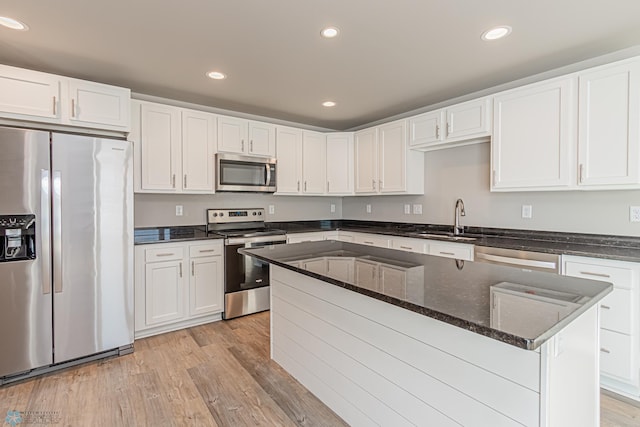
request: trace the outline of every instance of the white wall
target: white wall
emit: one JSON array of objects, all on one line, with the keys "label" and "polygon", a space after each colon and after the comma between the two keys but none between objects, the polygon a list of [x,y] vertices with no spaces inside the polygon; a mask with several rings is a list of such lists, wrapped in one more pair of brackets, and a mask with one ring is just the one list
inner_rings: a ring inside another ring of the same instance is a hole
[{"label": "white wall", "polygon": [[[212,195],[178,195],[156,194],[138,194],[134,195],[135,207],[135,227],[144,227],[178,225],[203,225],[206,221],[206,208],[264,208],[267,213],[266,220],[271,221],[332,219],[340,219],[342,215],[342,202],[340,198],[328,197],[307,197],[275,196],[268,194],[238,193],[221,193]],[[175,216],[175,205],[183,205],[183,216]],[[268,205],[275,205],[275,215],[268,215]],[[336,206],[336,213],[330,213],[330,206],[333,202]]]},{"label": "white wall", "polygon": [[[523,229],[640,236],[640,223],[629,223],[629,205],[640,206],[640,190],[626,191],[596,191],[493,193],[489,192],[490,145],[485,143],[426,153],[414,152],[419,156],[425,156],[425,196],[348,197],[343,199],[343,218],[348,219],[443,224],[453,224],[454,205],[457,198],[462,198],[465,203],[467,216],[462,218],[462,225]],[[404,215],[403,208],[404,203],[423,205],[423,215]],[[533,219],[521,219],[521,208],[523,204],[533,205]],[[367,214],[365,210],[366,204],[372,204],[372,214]]]}]

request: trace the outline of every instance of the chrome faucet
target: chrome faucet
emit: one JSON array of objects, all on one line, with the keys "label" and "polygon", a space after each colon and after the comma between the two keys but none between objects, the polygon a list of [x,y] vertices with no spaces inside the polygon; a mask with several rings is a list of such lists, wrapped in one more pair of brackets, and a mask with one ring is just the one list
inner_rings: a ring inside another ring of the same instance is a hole
[{"label": "chrome faucet", "polygon": [[459,198],[456,202],[455,207],[455,214],[454,231],[454,235],[458,235],[463,233],[464,228],[460,224],[460,216],[466,216],[466,214],[463,200]]}]

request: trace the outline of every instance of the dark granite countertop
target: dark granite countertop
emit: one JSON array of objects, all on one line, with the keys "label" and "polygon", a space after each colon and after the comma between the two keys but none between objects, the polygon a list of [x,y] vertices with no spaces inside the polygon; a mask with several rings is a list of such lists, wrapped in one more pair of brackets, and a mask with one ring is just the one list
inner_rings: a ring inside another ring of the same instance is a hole
[{"label": "dark granite countertop", "polygon": [[[338,230],[383,234],[402,237],[421,238],[502,248],[558,254],[603,258],[634,262],[640,262],[640,237],[620,236],[508,229],[477,227],[466,227],[463,236],[473,240],[454,240],[445,234],[452,232],[452,225],[415,224],[386,222],[345,220],[270,222],[269,227],[282,229],[290,233]],[[424,237],[422,233],[431,233],[430,237]]]},{"label": "dark granite countertop", "polygon": [[[510,267],[456,260],[336,241],[321,241],[286,245],[279,245],[253,249],[240,249],[240,252],[270,263],[323,281],[465,329],[525,349],[534,350],[614,289],[610,283],[561,276],[551,273],[539,272]],[[391,285],[384,286],[369,275],[354,274],[356,267],[367,263],[369,269],[390,268],[404,273],[405,282],[395,280]],[[567,306],[563,310],[559,322],[555,316],[540,316],[541,301],[550,303],[544,307]],[[500,300],[501,311],[492,310],[492,299],[497,296],[510,295]],[[344,268],[326,268],[334,263]],[[512,314],[501,318],[500,313]]]},{"label": "dark granite countertop", "polygon": [[220,239],[224,237],[213,233],[207,233],[204,225],[201,226],[178,226],[154,227],[136,228],[134,231],[134,244],[167,243],[193,240],[216,239]]}]

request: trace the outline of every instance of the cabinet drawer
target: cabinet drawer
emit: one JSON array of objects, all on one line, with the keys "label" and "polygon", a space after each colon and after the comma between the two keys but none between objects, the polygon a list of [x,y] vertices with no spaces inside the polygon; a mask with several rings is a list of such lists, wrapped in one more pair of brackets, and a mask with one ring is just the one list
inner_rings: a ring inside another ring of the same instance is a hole
[{"label": "cabinet drawer", "polygon": [[401,238],[394,238],[391,243],[392,243],[391,247],[394,249],[400,250],[417,253],[426,253],[426,244],[425,240],[421,239]]},{"label": "cabinet drawer", "polygon": [[453,258],[463,260],[473,260],[473,245],[457,244],[452,244],[436,242],[431,241],[429,244],[429,249],[428,254],[443,257]]},{"label": "cabinet drawer", "polygon": [[353,242],[358,244],[362,244],[372,246],[387,248],[389,248],[390,244],[390,239],[380,237],[375,235],[363,234],[355,234]]},{"label": "cabinet drawer", "polygon": [[590,263],[584,263],[573,261],[567,261],[565,264],[565,275],[587,279],[604,281],[613,283],[615,288],[628,289],[632,289],[633,277],[633,270],[628,268],[615,267]]},{"label": "cabinet drawer", "polygon": [[165,247],[160,243],[158,248],[151,248],[145,250],[145,262],[154,262],[176,260],[181,260],[184,255],[184,247]]},{"label": "cabinet drawer", "polygon": [[608,375],[628,380],[633,380],[632,338],[626,335],[601,329],[600,334],[600,362],[601,374]]},{"label": "cabinet drawer", "polygon": [[629,290],[623,289],[615,289],[600,302],[601,322],[601,327],[613,331],[623,333],[628,335],[632,333],[632,312],[634,300],[633,299],[635,293]]},{"label": "cabinet drawer", "polygon": [[222,255],[222,245],[219,243],[212,243],[208,244],[204,244],[192,245],[189,248],[189,257],[194,258],[217,255]]}]

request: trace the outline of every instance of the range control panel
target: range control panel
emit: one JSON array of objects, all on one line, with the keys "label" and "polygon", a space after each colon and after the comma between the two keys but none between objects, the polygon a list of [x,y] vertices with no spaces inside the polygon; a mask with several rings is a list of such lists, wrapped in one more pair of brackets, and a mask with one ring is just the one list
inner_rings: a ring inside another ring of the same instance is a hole
[{"label": "range control panel", "polygon": [[0,215],[0,262],[5,262],[36,259],[35,224],[36,220],[35,215],[29,214],[27,215]]},{"label": "range control panel", "polygon": [[263,208],[256,208],[254,209],[207,209],[207,222],[210,224],[230,223],[245,222],[264,222],[265,213]]}]

